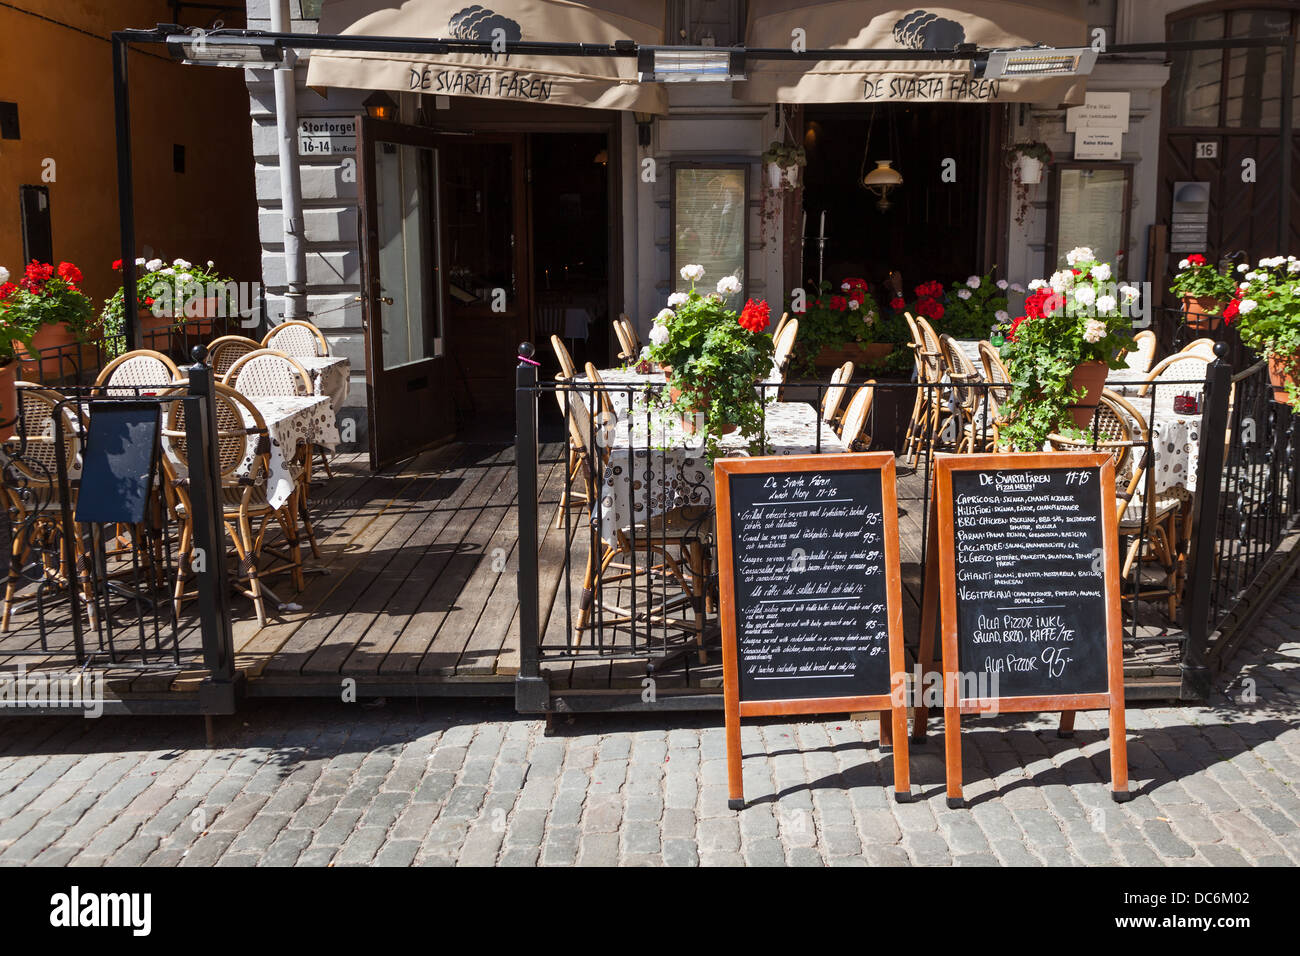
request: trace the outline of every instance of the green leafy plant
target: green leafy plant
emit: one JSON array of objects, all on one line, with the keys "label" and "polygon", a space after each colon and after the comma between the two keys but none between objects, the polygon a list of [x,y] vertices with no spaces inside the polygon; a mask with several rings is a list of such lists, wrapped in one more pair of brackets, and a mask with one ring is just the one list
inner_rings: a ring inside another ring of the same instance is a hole
[{"label": "green leafy plant", "polygon": [[692,283],[691,291],[670,295],[667,307],[656,316],[649,335],[649,357],[668,370],[671,408],[688,421],[702,413],[710,460],[717,455],[717,439],[734,425],[752,444],[761,441],[763,415],[760,397],[754,386],[770,374],[773,357],[772,337],[766,331],[770,317],[768,303],[749,300],[739,315],[724,307],[724,297],[739,291],[741,282],[734,276],[723,277],[716,291],[703,296],[694,286],[705,274],[700,265],[686,265],[680,274]]},{"label": "green leafy plant", "polygon": [[789,144],[779,141],[772,141],[761,155],[760,158],[763,163],[774,163],[782,167],[799,166],[805,166],[807,161],[804,146]]},{"label": "green leafy plant", "polygon": [[1006,280],[993,280],[991,271],[981,276],[973,275],[963,281],[954,282],[946,298],[946,306],[942,321],[937,327],[937,331],[945,332],[959,339],[980,339],[988,337],[992,328],[1008,321],[1006,290],[1021,291],[1018,287],[1014,287]]},{"label": "green leafy plant", "polygon": [[1244,345],[1274,361],[1280,367],[1291,407],[1300,412],[1300,315],[1300,260],[1293,256],[1262,258],[1254,269],[1238,265],[1242,278],[1223,312],[1224,321],[1235,325]]},{"label": "green leafy plant", "polygon": [[1186,296],[1194,299],[1209,298],[1225,304],[1232,298],[1236,288],[1236,281],[1231,274],[1223,274],[1200,254],[1193,254],[1180,261],[1179,269],[1169,290],[1181,298]]},{"label": "green leafy plant", "polygon": [[72,263],[62,261],[56,269],[53,265],[32,260],[17,283],[9,282],[9,271],[0,266],[0,333],[6,337],[0,348],[0,359],[12,359],[14,355],[13,341],[20,342],[29,348],[33,335],[45,325],[63,325],[80,341],[87,341],[98,328],[92,301],[79,287],[82,277],[81,271]]},{"label": "green leafy plant", "polygon": [[[217,272],[212,261],[201,267],[179,257],[168,264],[160,259],[146,260],[138,257],[135,264],[143,270],[137,277],[137,311],[150,311],[155,316],[172,318],[174,326],[181,327],[188,319],[203,316],[207,299],[217,299],[217,315],[232,316],[236,314],[238,304],[233,294],[234,280]],[[106,300],[101,314],[105,337],[113,341],[121,336],[124,326],[123,292],[120,287]],[[122,263],[119,259],[113,263],[114,270],[120,271]]]},{"label": "green leafy plant", "polygon": [[1048,436],[1054,432],[1083,438],[1070,417],[1070,406],[1084,396],[1070,385],[1073,373],[1082,362],[1104,361],[1110,369],[1124,367],[1117,357],[1121,349],[1134,347],[1131,318],[1125,309],[1139,296],[1136,287],[1114,285],[1110,265],[1096,261],[1090,248],[1080,246],[1067,254],[1068,267],[1053,274],[1049,280],[1034,280],[1025,303],[1025,313],[1010,322],[1000,352],[1012,383],[1012,390],[1003,410],[1010,422],[1000,430],[1000,439],[1015,451],[1040,452]]}]

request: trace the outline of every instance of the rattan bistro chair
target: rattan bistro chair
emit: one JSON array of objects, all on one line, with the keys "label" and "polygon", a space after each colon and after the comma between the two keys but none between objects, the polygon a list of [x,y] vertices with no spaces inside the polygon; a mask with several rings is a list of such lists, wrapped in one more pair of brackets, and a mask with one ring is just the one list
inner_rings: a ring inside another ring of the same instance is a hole
[{"label": "rattan bistro chair", "polygon": [[821,417],[824,422],[833,426],[839,422],[841,416],[840,411],[845,391],[845,385],[851,381],[856,370],[855,364],[851,361],[846,361],[832,373],[830,383],[823,396],[821,412]]},{"label": "rattan bistro chair", "polygon": [[237,335],[227,335],[218,338],[209,343],[207,361],[217,378],[224,376],[238,359],[242,356],[261,349],[262,345],[256,340]]},{"label": "rattan bistro chair", "polygon": [[1149,371],[1146,381],[1139,390],[1138,397],[1146,397],[1153,388],[1155,392],[1155,403],[1157,408],[1171,406],[1175,395],[1196,388],[1193,384],[1163,384],[1169,382],[1204,381],[1208,373],[1208,366],[1213,357],[1194,352],[1181,352],[1169,356],[1159,362]]},{"label": "rattan bistro chair", "polygon": [[867,431],[868,418],[873,403],[875,388],[875,379],[857,387],[844,414],[839,434],[848,451],[864,451],[869,449],[871,438]]},{"label": "rattan bistro chair", "polygon": [[239,357],[222,378],[222,383],[251,398],[264,397],[302,397],[312,395],[312,384],[309,374],[293,357],[272,349],[260,349]]},{"label": "rattan bistro chair", "polygon": [[635,364],[639,359],[642,347],[639,337],[631,320],[626,314],[620,314],[612,323],[621,350],[619,356],[627,365]]},{"label": "rattan bistro chair", "polygon": [[101,370],[94,383],[97,389],[103,389],[102,394],[113,396],[131,396],[141,394],[143,389],[169,387],[181,377],[178,368],[168,356],[152,350],[136,350],[120,355],[111,361]]},{"label": "rattan bistro chair", "polygon": [[268,332],[261,344],[263,348],[275,350],[294,357],[324,357],[330,354],[328,343],[320,329],[310,322],[295,319],[285,321]]},{"label": "rattan bistro chair", "polygon": [[577,377],[576,365],[563,341],[556,335],[552,335],[550,341],[560,367],[560,374],[556,377],[571,380]]},{"label": "rattan bistro chair", "polygon": [[[602,627],[639,633],[643,640],[647,631],[653,629],[695,643],[701,662],[707,662],[703,647],[708,559],[702,540],[708,529],[708,516],[705,508],[680,508],[630,528],[613,529],[613,543],[595,538],[595,523],[590,524],[591,534],[575,631],[575,642],[580,643],[585,633]],[[599,443],[595,423],[579,389],[562,385],[555,390],[568,424],[571,446],[579,461],[578,476],[589,504],[598,501],[598,485],[607,471],[608,453]]]},{"label": "rattan bistro chair", "polygon": [[1208,337],[1202,337],[1191,342],[1182,348],[1179,354],[1192,354],[1205,357],[1209,361],[1213,361],[1216,357],[1214,353],[1215,340]]},{"label": "rattan bistro chair", "polygon": [[985,399],[976,423],[977,427],[991,433],[991,448],[996,449],[998,445],[998,430],[1006,422],[1001,409],[1008,400],[1012,391],[1011,379],[1000,357],[998,350],[987,340],[981,340],[978,345],[985,380],[990,386],[986,391]]},{"label": "rattan bistro chair", "polygon": [[1143,330],[1135,335],[1136,349],[1125,351],[1121,356],[1129,370],[1144,373],[1149,371],[1153,363],[1157,344],[1156,334],[1150,330]]},{"label": "rattan bistro chair", "polygon": [[[259,626],[266,623],[261,577],[272,572],[291,570],[297,589],[303,588],[301,549],[295,519],[296,495],[277,509],[268,502],[269,438],[266,422],[252,401],[233,389],[220,383],[214,383],[222,521],[240,559],[237,580],[248,584],[240,591],[252,600]],[[193,568],[194,546],[188,478],[184,402],[171,402],[163,430],[162,440],[165,495],[180,529],[179,559],[174,597],[177,615],[185,596],[186,571]],[[290,548],[282,566],[259,570],[267,530],[271,519],[278,523]]]}]

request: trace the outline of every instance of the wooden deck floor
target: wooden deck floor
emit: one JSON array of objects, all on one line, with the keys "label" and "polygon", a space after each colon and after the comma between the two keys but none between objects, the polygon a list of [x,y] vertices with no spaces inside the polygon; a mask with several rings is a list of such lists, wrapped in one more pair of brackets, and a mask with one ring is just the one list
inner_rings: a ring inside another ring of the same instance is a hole
[{"label": "wooden deck floor", "polygon": [[[312,506],[321,555],[302,592],[293,594],[286,578],[274,583],[281,597],[296,605],[273,614],[265,627],[257,627],[247,598],[232,597],[236,661],[250,695],[296,696],[511,695],[519,661],[516,583],[518,501],[513,446],[457,443],[424,453],[394,469],[371,474],[363,456],[338,456],[331,477],[314,489]],[[553,527],[565,477],[560,444],[543,446],[539,476],[540,589],[543,627],[549,642],[562,641],[567,622],[562,562],[566,546],[573,549],[569,585],[579,593],[587,543],[575,507],[569,528]],[[122,700],[194,701],[202,674],[196,629],[191,621],[182,628],[182,665],[148,669],[125,665],[107,672],[109,692]],[[898,488],[906,631],[912,644],[917,633],[924,492],[922,478],[900,461]],[[544,670],[556,696],[621,694],[640,689],[648,669],[644,660],[597,660],[547,664]],[[662,695],[720,694],[720,655],[715,649],[703,665],[694,654],[681,656],[655,672],[656,691]],[[16,668],[15,649],[35,647],[34,614],[0,637],[0,671]],[[1133,679],[1149,679],[1172,668],[1167,644],[1149,644],[1150,667],[1135,656],[1128,671]],[[70,669],[71,658],[59,654],[21,659],[28,668]],[[1159,623],[1141,629],[1149,636],[1160,635]],[[57,615],[46,622],[60,630]]]}]

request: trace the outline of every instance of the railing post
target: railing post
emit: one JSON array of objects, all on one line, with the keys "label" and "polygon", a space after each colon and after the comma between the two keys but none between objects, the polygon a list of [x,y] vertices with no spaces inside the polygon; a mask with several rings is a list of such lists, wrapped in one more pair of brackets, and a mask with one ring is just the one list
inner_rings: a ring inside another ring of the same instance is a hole
[{"label": "railing post", "polygon": [[520,344],[516,375],[516,465],[518,480],[518,547],[517,588],[519,607],[520,666],[516,678],[515,690],[516,710],[522,713],[537,713],[549,710],[549,686],[540,672],[539,657],[540,625],[538,564],[538,503],[537,364],[533,358],[535,351],[530,342]]},{"label": "railing post", "polygon": [[194,565],[204,662],[210,673],[199,685],[200,711],[205,714],[230,714],[236,711],[236,679],[227,576],[220,484],[217,422],[212,370],[206,363],[206,349],[197,345],[191,353],[196,363],[186,369],[189,381],[189,396],[184,398],[185,410],[188,484],[195,560]]},{"label": "railing post", "polygon": [[1181,667],[1182,675],[1180,699],[1205,700],[1211,691],[1211,677],[1206,661],[1211,626],[1210,615],[1216,548],[1219,507],[1233,370],[1225,359],[1229,347],[1220,341],[1214,347],[1216,358],[1208,367],[1200,433],[1200,454],[1193,504],[1193,532],[1189,547],[1189,572],[1185,580],[1183,601],[1186,639]]}]

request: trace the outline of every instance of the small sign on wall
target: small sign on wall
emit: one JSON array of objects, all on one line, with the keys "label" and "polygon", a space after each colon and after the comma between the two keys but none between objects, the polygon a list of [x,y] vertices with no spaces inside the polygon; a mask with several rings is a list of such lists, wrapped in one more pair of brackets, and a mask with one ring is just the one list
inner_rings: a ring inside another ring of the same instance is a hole
[{"label": "small sign on wall", "polygon": [[1122,153],[1122,131],[1117,128],[1089,128],[1076,129],[1075,135],[1074,158],[1078,160],[1120,160]]},{"label": "small sign on wall", "polygon": [[305,156],[356,155],[357,120],[355,116],[316,117],[300,118],[298,129],[298,155]]},{"label": "small sign on wall", "polygon": [[1215,140],[1214,141],[1198,142],[1195,145],[1195,159],[1216,159],[1218,156],[1218,144]]},{"label": "small sign on wall", "polygon": [[1067,109],[1066,114],[1066,132],[1075,132],[1087,128],[1117,129],[1121,131],[1128,131],[1131,94],[1127,92],[1101,92],[1087,91],[1084,105]]}]

